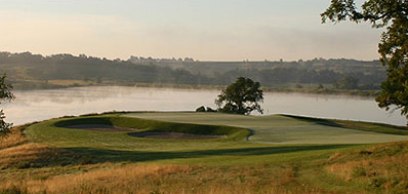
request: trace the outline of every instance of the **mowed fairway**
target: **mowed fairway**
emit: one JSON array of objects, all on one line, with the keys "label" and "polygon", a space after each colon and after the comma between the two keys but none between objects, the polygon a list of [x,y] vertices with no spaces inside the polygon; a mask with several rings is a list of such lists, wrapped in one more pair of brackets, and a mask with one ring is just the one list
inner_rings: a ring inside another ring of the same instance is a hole
[{"label": "mowed fairway", "polygon": [[379,124],[347,121],[319,119],[282,115],[262,116],[246,116],[211,113],[173,112],[159,113],[113,113],[75,117],[58,118],[15,128],[12,134],[0,142],[0,193],[95,193],[99,194],[116,193],[246,193],[403,193],[408,186],[408,166],[404,163],[408,158],[407,142],[372,145],[378,143],[408,140],[408,132],[406,128]]},{"label": "mowed fairway", "polygon": [[259,116],[249,116],[233,115],[214,113],[165,113],[134,113],[123,115],[133,117],[165,121],[202,124],[217,125],[224,125],[233,126],[251,129],[254,133],[248,140],[260,143],[283,144],[364,144],[388,142],[408,140],[407,130],[399,130],[390,126],[359,122],[342,121],[338,121],[319,119],[305,119],[281,115]]}]

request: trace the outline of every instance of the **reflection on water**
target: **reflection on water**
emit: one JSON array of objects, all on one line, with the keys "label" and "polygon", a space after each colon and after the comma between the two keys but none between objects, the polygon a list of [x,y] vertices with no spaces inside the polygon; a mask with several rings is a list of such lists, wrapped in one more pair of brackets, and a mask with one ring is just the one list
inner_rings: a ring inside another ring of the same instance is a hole
[{"label": "reflection on water", "polygon": [[[7,116],[7,121],[16,124],[20,124],[68,115],[76,115],[90,113],[98,113],[116,110],[117,111],[192,111],[202,105],[214,107],[214,101],[220,91],[214,90],[201,90],[179,89],[127,87],[117,86],[106,86],[102,87],[89,87],[49,90],[19,91],[14,92],[16,99],[10,103],[2,104]],[[367,98],[343,96],[288,93],[265,93],[263,107],[266,114],[293,114],[320,117],[372,121],[401,125],[406,125],[406,119],[400,115],[398,111],[394,113],[386,112],[378,107],[373,99]]]}]

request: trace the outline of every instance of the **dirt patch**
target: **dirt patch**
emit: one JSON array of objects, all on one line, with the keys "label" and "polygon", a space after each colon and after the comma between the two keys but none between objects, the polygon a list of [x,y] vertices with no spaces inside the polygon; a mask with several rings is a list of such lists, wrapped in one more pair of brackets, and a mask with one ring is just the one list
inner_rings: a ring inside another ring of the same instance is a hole
[{"label": "dirt patch", "polygon": [[211,139],[222,138],[225,136],[213,135],[201,135],[185,133],[173,132],[143,132],[139,133],[133,133],[129,134],[130,136],[137,137],[151,138],[168,139]]},{"label": "dirt patch", "polygon": [[133,131],[136,129],[130,128],[119,127],[115,126],[102,124],[83,124],[79,125],[74,125],[66,126],[66,128],[79,129],[97,131],[111,132],[128,131]]}]

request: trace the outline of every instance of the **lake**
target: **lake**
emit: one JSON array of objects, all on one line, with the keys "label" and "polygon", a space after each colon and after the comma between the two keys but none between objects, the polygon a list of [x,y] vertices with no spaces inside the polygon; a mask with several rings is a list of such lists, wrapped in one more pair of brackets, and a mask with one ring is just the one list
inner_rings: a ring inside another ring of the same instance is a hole
[{"label": "lake", "polygon": [[[83,87],[49,90],[14,91],[16,99],[10,103],[5,103],[1,105],[4,110],[7,117],[6,121],[11,122],[17,125],[35,121],[39,121],[51,118],[72,115],[77,115],[91,113],[99,113],[111,111],[193,111],[198,107],[202,105],[209,106],[215,108],[214,100],[220,92],[219,90],[209,90],[157,88],[113,86],[100,86],[96,87]],[[385,123],[397,125],[405,125],[407,121],[400,115],[400,111],[396,111],[392,113],[379,108],[374,100],[370,98],[340,95],[331,95],[288,93],[277,93],[269,92],[264,94],[264,102],[262,105],[265,114],[286,114],[301,115],[313,117],[333,118],[363,121],[369,121]]]}]

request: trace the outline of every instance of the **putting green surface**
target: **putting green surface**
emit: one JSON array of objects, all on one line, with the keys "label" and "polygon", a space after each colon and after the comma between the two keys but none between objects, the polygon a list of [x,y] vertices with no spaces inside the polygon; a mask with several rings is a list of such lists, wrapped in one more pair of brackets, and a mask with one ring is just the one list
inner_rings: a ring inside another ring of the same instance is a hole
[{"label": "putting green surface", "polygon": [[188,123],[216,125],[225,125],[251,129],[255,133],[249,139],[254,142],[262,143],[283,144],[366,144],[388,142],[408,140],[407,131],[406,129],[379,124],[371,123],[347,121],[340,121],[320,119],[315,119],[296,117],[281,115],[259,116],[247,116],[212,113],[187,113],[162,112],[158,113],[133,113],[122,115],[122,116],[156,120],[164,121]]}]

